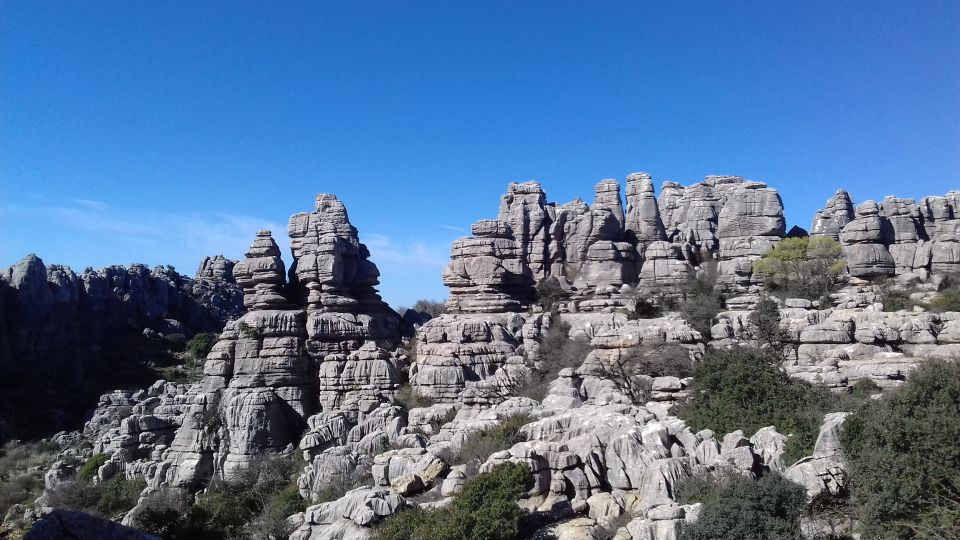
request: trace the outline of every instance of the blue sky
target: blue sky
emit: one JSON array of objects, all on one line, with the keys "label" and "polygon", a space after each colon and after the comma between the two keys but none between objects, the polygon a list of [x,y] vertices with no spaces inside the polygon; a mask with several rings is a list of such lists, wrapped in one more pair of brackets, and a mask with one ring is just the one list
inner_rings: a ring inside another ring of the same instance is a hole
[{"label": "blue sky", "polygon": [[316,192],[337,193],[381,269],[383,294],[393,305],[447,296],[439,277],[452,240],[466,233],[474,220],[496,216],[499,198],[509,181],[541,180],[551,200],[590,199],[595,182],[640,171],[689,185],[709,174],[735,174],[769,183],[782,193],[789,223],[808,227],[813,214],[839,186],[849,190],[857,202],[890,194],[914,197],[960,189],[960,2],[941,2],[533,2],[44,2],[5,0],[0,11],[0,268],[36,251],[46,262],[82,267],[132,263],[171,264],[192,275],[202,255],[220,253],[239,258],[259,227],[270,227],[282,242],[289,214],[310,209]]}]

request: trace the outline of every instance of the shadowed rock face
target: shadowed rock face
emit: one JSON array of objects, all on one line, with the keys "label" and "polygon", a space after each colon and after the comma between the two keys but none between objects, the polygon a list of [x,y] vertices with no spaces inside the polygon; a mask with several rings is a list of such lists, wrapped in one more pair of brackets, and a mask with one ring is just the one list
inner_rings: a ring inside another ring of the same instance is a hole
[{"label": "shadowed rock face", "polygon": [[849,195],[841,189],[815,217],[811,234],[815,236],[828,236],[839,239],[842,244],[850,275],[865,278],[910,274],[924,280],[932,274],[950,275],[960,272],[960,192],[952,191],[945,196],[925,197],[918,203],[908,198],[886,197],[880,204],[869,200],[860,205],[854,216]]},{"label": "shadowed rock face", "polygon": [[[46,264],[33,253],[16,264],[0,272],[0,367],[16,385],[0,399],[2,412],[19,431],[17,436],[35,436],[65,428],[80,422],[89,402],[70,404],[68,395],[54,389],[57,399],[43,399],[36,403],[20,393],[32,390],[34,398],[42,396],[45,388],[53,384],[70,387],[77,396],[89,392],[88,400],[114,386],[95,388],[99,380],[106,384],[149,384],[150,380],[111,381],[111,371],[118,369],[105,359],[121,355],[132,379],[138,359],[129,358],[139,348],[150,345],[142,332],[148,328],[167,334],[183,334],[188,337],[197,332],[220,331],[227,320],[243,314],[242,292],[230,273],[234,263],[221,256],[205,258],[193,280],[168,267],[148,269],[145,265],[111,266],[97,270],[87,269],[78,274],[66,266]],[[37,415],[37,419],[29,421],[21,417],[28,409]]]}]

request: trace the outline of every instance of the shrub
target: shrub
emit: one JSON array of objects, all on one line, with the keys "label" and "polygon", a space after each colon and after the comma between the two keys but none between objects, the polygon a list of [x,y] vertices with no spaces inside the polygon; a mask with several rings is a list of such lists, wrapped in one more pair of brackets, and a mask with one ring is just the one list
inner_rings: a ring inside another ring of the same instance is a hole
[{"label": "shrub", "polygon": [[846,420],[840,437],[850,466],[853,493],[864,527],[865,537],[886,538],[935,538],[934,532],[954,531],[947,538],[960,538],[960,481],[957,474],[960,469],[960,421],[960,364],[953,362],[930,361],[916,370],[901,387],[880,400],[867,402]]},{"label": "shrub", "polygon": [[555,311],[559,302],[567,298],[568,294],[562,287],[557,276],[551,276],[537,283],[535,291],[536,293],[536,303],[542,307],[546,311]]},{"label": "shrub", "polygon": [[412,309],[417,312],[428,314],[431,318],[434,318],[445,313],[446,313],[446,307],[444,302],[426,299],[421,299],[416,301]]},{"label": "shrub", "polygon": [[467,436],[456,455],[451,457],[450,462],[454,464],[462,464],[474,461],[484,462],[490,455],[496,452],[508,449],[519,442],[526,440],[520,431],[521,427],[530,422],[530,418],[524,414],[517,414],[504,419],[499,425],[489,430],[473,432]]},{"label": "shrub", "polygon": [[762,427],[774,425],[780,433],[792,434],[787,443],[784,461],[790,463],[811,453],[818,434],[823,415],[834,410],[837,399],[826,390],[801,380],[792,378],[780,368],[780,356],[770,352],[744,348],[725,350],[711,348],[696,366],[688,400],[675,408],[675,414],[686,421],[694,431],[709,428],[721,434],[741,429],[748,437]]},{"label": "shrub", "polygon": [[838,277],[845,267],[840,243],[828,237],[795,237],[784,239],[773,246],[773,248],[754,262],[753,269],[762,276],[766,287],[770,290],[808,299],[815,300],[830,293],[835,287]]},{"label": "shrub", "polygon": [[211,333],[198,333],[189,340],[186,345],[186,349],[194,360],[202,362],[207,356],[218,339],[218,335]]},{"label": "shrub", "polygon": [[541,401],[546,396],[549,384],[556,378],[561,370],[565,368],[577,369],[581,366],[591,349],[589,342],[583,339],[572,339],[568,336],[572,327],[556,312],[552,312],[549,327],[542,337],[539,349],[539,356],[540,360],[536,372],[532,373],[529,382],[524,386],[514,389],[516,394]]},{"label": "shrub", "polygon": [[702,501],[703,505],[698,520],[684,527],[681,536],[682,540],[746,539],[767,540],[800,540],[800,518],[806,505],[806,497],[804,489],[775,473],[769,473],[756,481],[736,475],[697,477],[683,481],[678,487],[679,501],[684,504]]},{"label": "shrub", "polygon": [[960,288],[954,287],[946,289],[939,292],[930,303],[929,305],[932,310],[940,312],[951,311],[957,312],[960,311]]},{"label": "shrub", "polygon": [[519,497],[533,486],[533,480],[529,470],[525,465],[517,463],[504,463],[496,466],[489,472],[478,476],[466,484],[461,493],[457,495],[450,507],[438,510],[423,510],[419,508],[403,511],[388,518],[374,530],[373,539],[379,540],[512,540],[521,538],[520,531],[522,512],[516,503]]},{"label": "shrub", "polygon": [[269,456],[262,458],[230,480],[213,481],[203,494],[197,496],[192,505],[173,493],[151,496],[149,507],[138,519],[138,524],[146,531],[172,539],[195,538],[212,539],[255,538],[262,539],[286,537],[293,531],[285,517],[305,509],[307,504],[299,495],[295,482],[295,477],[299,469],[298,465],[286,456]]},{"label": "shrub", "polygon": [[693,365],[688,351],[678,344],[664,344],[662,345],[646,346],[642,345],[628,349],[619,354],[607,355],[595,359],[590,368],[595,376],[611,381],[621,393],[633,403],[639,405],[644,403],[649,399],[653,377],[666,376],[689,377],[693,371]]},{"label": "shrub", "polygon": [[761,299],[750,313],[749,318],[755,338],[760,346],[768,346],[774,350],[779,350],[781,346],[782,334],[780,327],[781,316],[779,310],[779,305],[775,300],[765,297]]},{"label": "shrub", "polygon": [[49,506],[70,510],[87,512],[96,514],[98,504],[100,497],[100,493],[95,484],[79,480],[61,483],[51,490],[47,490],[48,502]]},{"label": "shrub", "polygon": [[722,295],[715,290],[717,266],[714,262],[706,262],[702,265],[703,269],[689,285],[683,299],[678,306],[678,311],[691,325],[705,337],[709,337],[714,318],[722,311],[724,303]]},{"label": "shrub", "polygon": [[123,474],[117,474],[96,486],[99,496],[97,503],[97,509],[103,516],[111,516],[128,511],[136,505],[140,494],[146,486],[145,480],[141,477],[130,479],[125,478]]},{"label": "shrub", "polygon": [[99,468],[107,462],[110,458],[110,454],[104,453],[95,454],[85,461],[77,473],[77,479],[84,481],[90,481],[97,475]]},{"label": "shrub", "polygon": [[898,288],[893,280],[889,279],[882,279],[877,282],[879,300],[883,305],[884,312],[892,312],[904,310],[912,310],[915,306],[922,305],[909,296],[909,291]]},{"label": "shrub", "polygon": [[412,386],[408,383],[403,385],[394,397],[394,401],[409,410],[415,408],[428,407],[434,404],[433,400],[430,397],[421,395],[415,392]]},{"label": "shrub", "polygon": [[43,472],[59,455],[60,447],[54,443],[48,441],[30,442],[12,441],[0,447],[0,515],[5,515],[11,505],[18,504],[32,503],[42,492],[44,487]]}]

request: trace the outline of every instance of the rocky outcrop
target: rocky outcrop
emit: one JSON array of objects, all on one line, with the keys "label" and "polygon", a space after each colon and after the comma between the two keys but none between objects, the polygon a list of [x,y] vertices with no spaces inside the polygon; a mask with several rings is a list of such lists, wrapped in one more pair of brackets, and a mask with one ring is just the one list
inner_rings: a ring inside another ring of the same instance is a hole
[{"label": "rocky outcrop", "polygon": [[827,202],[825,208],[817,211],[814,218],[810,232],[810,236],[825,236],[839,241],[840,232],[848,224],[855,219],[854,207],[849,193],[844,190],[840,189]]},{"label": "rocky outcrop", "polygon": [[622,207],[619,182],[605,179],[596,185],[593,205],[589,205],[578,199],[563,205],[547,202],[546,195],[536,181],[509,185],[497,219],[476,222],[472,235],[453,244],[450,263],[444,272],[444,281],[451,291],[448,307],[451,313],[498,313],[522,311],[532,300],[533,286],[549,278],[557,278],[570,295],[569,310],[609,311],[630,305],[632,288],[673,291],[695,275],[697,267],[707,261],[719,261],[719,282],[727,289],[742,292],[756,289],[757,283],[752,274],[752,262],[786,234],[783,207],[777,192],[764,184],[735,177],[708,177],[704,182],[686,188],[671,182],[664,183],[658,203],[649,174],[636,172],[627,177],[626,210]]},{"label": "rocky outcrop", "polygon": [[27,533],[23,539],[28,540],[71,539],[80,540],[159,540],[159,537],[148,534],[133,528],[127,527],[115,522],[80,512],[61,510],[53,510],[38,521]]},{"label": "rocky outcrop", "polygon": [[[197,332],[219,332],[228,319],[239,317],[244,311],[239,288],[227,271],[234,264],[221,256],[204,259],[194,279],[180,275],[170,267],[149,269],[143,265],[113,266],[95,270],[89,268],[78,274],[66,266],[45,264],[37,255],[30,255],[0,274],[0,317],[0,365],[16,385],[3,392],[0,406],[21,436],[47,434],[51,431],[79,425],[88,404],[109,387],[95,387],[95,381],[108,379],[116,368],[104,358],[132,354],[138,347],[149,349],[154,345],[145,335],[187,338]],[[58,398],[33,404],[17,392],[32,387],[39,394],[46,383],[70,385],[76,394],[87,399],[86,403],[71,403],[65,393],[53,392]],[[36,408],[33,418],[45,418],[44,422],[21,423],[15,406]],[[127,371],[134,372],[138,359],[127,358]]]},{"label": "rocky outcrop", "polygon": [[926,197],[918,203],[911,199],[888,196],[880,204],[867,200],[857,208],[855,217],[851,218],[849,210],[852,204],[848,194],[841,190],[827,202],[827,207],[817,212],[813,225],[813,235],[838,238],[842,244],[850,275],[854,277],[871,278],[893,275],[926,279],[932,274],[949,275],[960,272],[960,239],[958,241],[960,192],[952,191],[941,197]]},{"label": "rocky outcrop", "polygon": [[[228,477],[247,466],[261,454],[279,452],[299,442],[299,436],[308,426],[311,442],[303,448],[313,455],[342,440],[348,425],[363,424],[368,414],[376,418],[380,405],[390,402],[400,383],[396,349],[401,336],[400,319],[376,294],[378,272],[350,222],[343,204],[331,194],[317,195],[315,212],[292,215],[288,228],[294,260],[290,274],[294,280],[288,286],[280,252],[269,231],[259,231],[245,258],[232,269],[249,312],[227,326],[208,356],[203,379],[186,393],[183,419],[168,450],[164,451],[156,482],[190,487],[212,476]],[[334,433],[327,428],[333,420],[339,426]]]}]

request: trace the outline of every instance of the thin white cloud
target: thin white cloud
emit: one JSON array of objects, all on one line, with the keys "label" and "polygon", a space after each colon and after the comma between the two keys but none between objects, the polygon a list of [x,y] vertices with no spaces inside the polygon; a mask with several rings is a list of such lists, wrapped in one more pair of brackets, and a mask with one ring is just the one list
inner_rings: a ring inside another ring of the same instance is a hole
[{"label": "thin white cloud", "polygon": [[81,198],[77,198],[72,200],[78,205],[94,210],[105,210],[109,208],[108,204],[102,201]]},{"label": "thin white cloud", "polygon": [[361,240],[368,248],[371,254],[371,259],[379,265],[395,264],[442,269],[447,263],[449,256],[449,242],[442,242],[430,243],[420,240],[397,242],[387,235],[375,233],[361,234]]},{"label": "thin white cloud", "polygon": [[469,230],[462,227],[455,226],[446,224],[441,224],[438,226],[442,229],[448,230],[460,234],[465,234],[469,233]]},{"label": "thin white cloud", "polygon": [[[14,218],[41,222],[47,225],[75,231],[79,238],[95,240],[117,247],[118,262],[125,260],[130,256],[146,258],[152,263],[176,262],[180,264],[197,265],[204,256],[219,254],[235,259],[243,256],[259,229],[271,229],[285,256],[289,251],[289,244],[284,226],[259,217],[225,213],[197,214],[185,214],[158,212],[119,212],[98,201],[76,199],[71,206],[4,207],[3,214]],[[179,268],[183,272],[191,272],[193,268]]]}]

